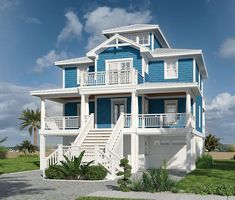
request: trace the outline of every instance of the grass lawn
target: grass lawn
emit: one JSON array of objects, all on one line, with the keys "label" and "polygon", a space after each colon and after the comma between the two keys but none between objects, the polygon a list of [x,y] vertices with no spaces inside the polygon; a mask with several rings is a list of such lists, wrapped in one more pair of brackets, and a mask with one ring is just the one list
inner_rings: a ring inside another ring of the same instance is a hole
[{"label": "grass lawn", "polygon": [[0,174],[14,172],[39,169],[39,157],[37,156],[30,156],[28,157],[22,157],[12,158],[0,159]]},{"label": "grass lawn", "polygon": [[212,167],[207,169],[197,169],[188,174],[187,176],[177,183],[177,188],[182,190],[187,191],[187,189],[194,187],[198,187],[201,185],[209,185],[214,184],[212,185],[223,184],[230,185],[235,188],[235,160],[214,160],[214,163]]},{"label": "grass lawn", "polygon": [[75,200],[142,200],[140,199],[131,199],[127,198],[129,199],[125,198],[112,198],[98,197],[81,197]]}]

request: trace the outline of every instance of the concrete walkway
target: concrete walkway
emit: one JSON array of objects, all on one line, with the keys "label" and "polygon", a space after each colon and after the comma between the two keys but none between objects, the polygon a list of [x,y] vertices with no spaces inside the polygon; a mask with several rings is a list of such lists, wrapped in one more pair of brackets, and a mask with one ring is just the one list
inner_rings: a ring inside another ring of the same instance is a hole
[{"label": "concrete walkway", "polygon": [[[46,180],[41,177],[41,172],[37,170],[35,171],[21,172],[17,173],[5,174],[0,176],[0,199],[11,200],[74,200],[81,196],[88,196],[115,197],[148,199],[167,200],[223,200],[227,199],[226,197],[214,196],[206,196],[194,195],[182,194],[162,193],[158,193],[130,192],[126,193],[117,191],[116,181],[85,182],[76,181],[56,180]],[[228,200],[235,200],[235,197],[229,197]]]}]

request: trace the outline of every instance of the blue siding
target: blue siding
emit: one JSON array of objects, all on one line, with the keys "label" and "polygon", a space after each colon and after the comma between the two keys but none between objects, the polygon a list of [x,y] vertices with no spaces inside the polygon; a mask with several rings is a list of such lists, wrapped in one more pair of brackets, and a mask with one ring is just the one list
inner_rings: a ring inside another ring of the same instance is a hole
[{"label": "blue siding", "polygon": [[174,99],[176,98],[170,99],[171,98],[163,99],[149,99],[149,113],[152,114],[159,113],[163,113],[165,112],[165,108],[164,101],[167,100],[178,100],[178,113],[185,113],[186,107],[186,100],[183,96],[182,98],[180,98]]},{"label": "blue siding", "polygon": [[[197,96],[196,99],[196,129],[197,131],[202,132],[202,98],[201,96]],[[199,128],[199,119],[200,121],[201,126]],[[200,112],[199,114],[199,107],[200,109],[201,107]],[[201,113],[200,118],[199,115],[200,113]]]},{"label": "blue siding", "polygon": [[154,36],[154,49],[158,48],[162,48],[162,47],[155,35]]},{"label": "blue siding", "polygon": [[88,71],[89,72],[94,72],[95,71],[95,67],[93,66],[89,66]]},{"label": "blue siding", "polygon": [[164,79],[164,61],[150,61],[149,64],[149,76],[147,80],[144,81],[147,82],[193,82],[193,59],[179,59],[178,62],[178,79]]},{"label": "blue siding", "polygon": [[64,106],[64,112],[65,116],[77,116],[77,106],[78,102],[69,102],[71,103],[66,103]]},{"label": "blue siding", "polygon": [[77,85],[77,68],[75,67],[69,67],[71,68],[67,68],[63,69],[65,70],[65,88],[74,87],[78,86]]},{"label": "blue siding", "polygon": [[92,102],[89,102],[89,114],[94,113],[95,109],[95,104],[92,100]]},{"label": "blue siding", "polygon": [[104,51],[99,54],[99,57],[97,61],[97,71],[105,71],[105,60],[115,59],[132,58],[133,58],[133,67],[137,69],[140,74],[142,74],[142,58],[140,54],[140,51],[132,47],[128,46],[126,47],[120,47],[118,48],[114,47],[105,49]]}]

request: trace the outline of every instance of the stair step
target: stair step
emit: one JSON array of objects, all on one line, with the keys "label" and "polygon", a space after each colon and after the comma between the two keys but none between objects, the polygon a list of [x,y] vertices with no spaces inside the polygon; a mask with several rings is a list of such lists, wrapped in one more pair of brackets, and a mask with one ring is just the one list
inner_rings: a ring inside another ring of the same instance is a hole
[{"label": "stair step", "polygon": [[109,139],[111,137],[109,136],[88,136],[84,139],[90,138],[91,140],[91,138],[96,139]]},{"label": "stair step", "polygon": [[89,131],[90,133],[92,132],[99,133],[97,132],[106,133],[112,133],[113,130],[111,129],[93,129]]}]

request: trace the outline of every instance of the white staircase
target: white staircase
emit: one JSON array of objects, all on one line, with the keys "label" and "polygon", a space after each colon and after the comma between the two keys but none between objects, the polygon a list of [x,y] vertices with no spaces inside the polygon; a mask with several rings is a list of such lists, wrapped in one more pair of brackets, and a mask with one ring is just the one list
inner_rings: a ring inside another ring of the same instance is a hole
[{"label": "white staircase", "polygon": [[69,147],[59,145],[58,149],[54,151],[51,155],[46,158],[46,164],[45,168],[49,167],[49,166],[57,163],[63,159],[63,155],[68,156],[71,160],[72,156],[78,156],[84,149],[85,151],[84,157],[82,162],[88,162],[94,160],[96,164],[100,164],[104,166],[110,173],[108,179],[115,179],[116,173],[119,168],[119,164],[121,157],[122,159],[123,139],[122,130],[124,126],[124,117],[123,113],[119,118],[114,128],[115,129],[104,129],[94,128],[94,115],[92,114],[87,120],[85,126],[81,127],[80,132],[74,142]]},{"label": "white staircase", "polygon": [[101,150],[103,151],[105,150],[105,146],[109,139],[112,133],[113,129],[91,129],[88,133],[83,142],[81,146],[81,149],[82,147],[85,151],[88,148],[98,146],[100,151]]}]

